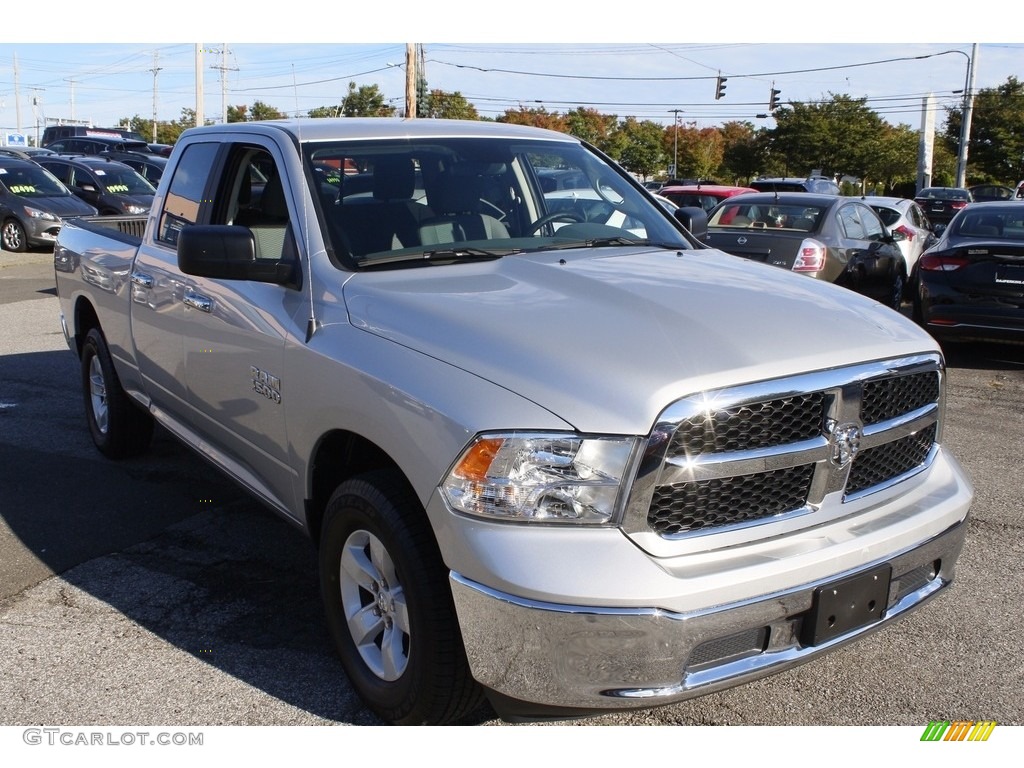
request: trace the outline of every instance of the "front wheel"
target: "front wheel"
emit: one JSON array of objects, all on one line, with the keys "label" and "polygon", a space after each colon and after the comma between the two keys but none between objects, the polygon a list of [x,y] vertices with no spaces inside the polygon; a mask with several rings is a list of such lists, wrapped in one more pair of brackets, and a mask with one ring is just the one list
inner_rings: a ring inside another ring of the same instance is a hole
[{"label": "front wheel", "polygon": [[88,333],[83,344],[81,356],[81,374],[86,416],[93,442],[100,451],[109,458],[123,458],[144,452],[149,445],[153,434],[154,424],[152,417],[135,404],[124,391],[114,368],[113,362],[104,336],[98,328],[93,328]]},{"label": "front wheel", "polygon": [[27,248],[27,239],[25,231],[21,224],[15,219],[9,219],[3,223],[0,239],[4,250],[15,252],[24,252]]},{"label": "front wheel", "polygon": [[381,471],[356,477],[340,485],[328,502],[320,545],[320,581],[329,628],[347,674],[357,693],[380,718],[394,724],[440,724],[457,721],[481,705],[482,693],[469,672],[444,567],[424,511],[407,483],[397,472]]}]

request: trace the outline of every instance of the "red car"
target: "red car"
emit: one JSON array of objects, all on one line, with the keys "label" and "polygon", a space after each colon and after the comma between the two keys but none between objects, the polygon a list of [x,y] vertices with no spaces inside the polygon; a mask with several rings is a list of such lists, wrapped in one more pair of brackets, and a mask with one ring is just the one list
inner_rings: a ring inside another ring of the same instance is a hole
[{"label": "red car", "polygon": [[667,198],[681,207],[688,206],[703,208],[707,212],[714,208],[718,203],[727,198],[746,193],[757,192],[753,188],[737,186],[715,185],[696,185],[692,186],[666,186],[657,193]]}]

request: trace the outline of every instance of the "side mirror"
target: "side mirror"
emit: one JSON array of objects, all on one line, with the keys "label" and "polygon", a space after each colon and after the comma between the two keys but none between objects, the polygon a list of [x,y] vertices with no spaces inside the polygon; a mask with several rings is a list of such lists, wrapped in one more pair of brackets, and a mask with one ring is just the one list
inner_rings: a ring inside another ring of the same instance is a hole
[{"label": "side mirror", "polygon": [[707,233],[708,225],[708,216],[702,207],[685,206],[677,209],[673,212],[673,216],[696,238],[702,240]]},{"label": "side mirror", "polygon": [[248,227],[232,225],[189,225],[182,228],[178,235],[177,244],[178,264],[183,273],[201,277],[229,280],[248,280],[292,286],[296,284],[294,263],[273,260],[257,260],[255,254],[255,243],[252,231]]}]

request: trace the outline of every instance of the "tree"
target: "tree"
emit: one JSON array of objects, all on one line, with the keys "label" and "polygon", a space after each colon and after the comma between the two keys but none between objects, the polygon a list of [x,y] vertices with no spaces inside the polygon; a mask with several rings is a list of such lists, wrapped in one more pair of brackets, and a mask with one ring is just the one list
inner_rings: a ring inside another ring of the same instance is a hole
[{"label": "tree", "polygon": [[496,122],[533,126],[562,132],[566,132],[566,123],[564,117],[555,112],[550,114],[545,108],[528,108],[521,106],[517,109],[507,109],[504,114],[496,118]]},{"label": "tree", "polygon": [[680,178],[708,179],[715,175],[722,163],[724,152],[724,140],[718,128],[712,127],[698,129],[695,122],[688,125],[673,126],[664,132],[662,147],[666,156],[671,158],[678,149],[678,165],[675,175]]},{"label": "tree", "polygon": [[772,151],[781,153],[787,162],[789,174],[804,175],[818,168],[828,174],[848,174],[863,177],[870,163],[874,142],[881,132],[884,121],[872,110],[866,106],[866,98],[855,99],[845,94],[829,94],[830,98],[817,103],[793,102],[775,111],[776,126],[772,131]]},{"label": "tree", "polygon": [[582,140],[590,143],[609,154],[613,154],[608,150],[619,151],[612,138],[616,132],[618,120],[616,115],[606,115],[592,108],[579,107],[565,115],[564,122],[566,132]]},{"label": "tree", "polygon": [[[968,146],[968,175],[976,181],[991,182],[1013,185],[1024,176],[1024,82],[1010,75],[1006,82],[994,88],[981,89],[976,95],[972,115],[970,140]],[[962,108],[948,108],[944,139],[947,147],[954,155],[958,153],[963,113]]]},{"label": "tree", "polygon": [[426,109],[422,111],[418,106],[417,113],[418,117],[445,119],[479,120],[479,115],[475,107],[458,91],[450,93],[439,89],[430,91],[425,101]]},{"label": "tree", "polygon": [[756,129],[754,125],[748,121],[731,121],[724,124],[720,130],[723,141],[722,167],[719,175],[739,185],[747,185],[765,166],[764,150],[766,146],[763,137],[766,129]]},{"label": "tree", "polygon": [[880,134],[873,143],[873,150],[866,176],[882,185],[885,194],[894,194],[898,186],[902,188],[916,183],[917,167],[917,156],[919,141],[919,132],[903,124],[896,127],[885,124]]},{"label": "tree", "polygon": [[248,112],[248,105],[228,105],[226,112],[226,120],[228,123],[243,122],[247,121],[251,119]]},{"label": "tree", "polygon": [[340,104],[335,106],[323,106],[312,109],[307,112],[307,116],[311,118],[329,118],[338,117],[341,115],[342,107]]},{"label": "tree", "polygon": [[664,168],[667,157],[662,145],[664,129],[659,123],[649,120],[639,121],[634,117],[627,117],[620,125],[618,130],[626,141],[619,160],[622,166],[631,172],[646,178]]},{"label": "tree", "polygon": [[258,100],[253,103],[250,109],[251,120],[266,120],[281,119],[287,117],[284,113],[274,107]]},{"label": "tree", "polygon": [[342,102],[340,112],[343,117],[387,117],[396,115],[396,109],[388,103],[377,85],[365,85],[357,87],[354,82],[349,82],[348,91]]}]

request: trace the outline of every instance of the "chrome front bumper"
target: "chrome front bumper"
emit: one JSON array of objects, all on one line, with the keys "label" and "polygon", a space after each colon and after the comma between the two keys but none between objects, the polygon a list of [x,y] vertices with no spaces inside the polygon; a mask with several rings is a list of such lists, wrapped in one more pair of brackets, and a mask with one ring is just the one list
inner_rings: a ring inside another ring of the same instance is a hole
[{"label": "chrome front bumper", "polygon": [[[694,613],[676,613],[655,608],[601,608],[555,604],[523,599],[482,586],[453,572],[450,580],[469,661],[475,678],[493,693],[492,701],[502,716],[534,717],[658,706],[721,690],[801,664],[893,622],[950,585],[967,528],[966,519],[931,540],[883,561],[893,567],[887,607],[881,620],[812,646],[803,645],[804,623],[813,604],[816,584]],[[837,580],[884,564],[871,562],[851,573],[836,574]]]}]

